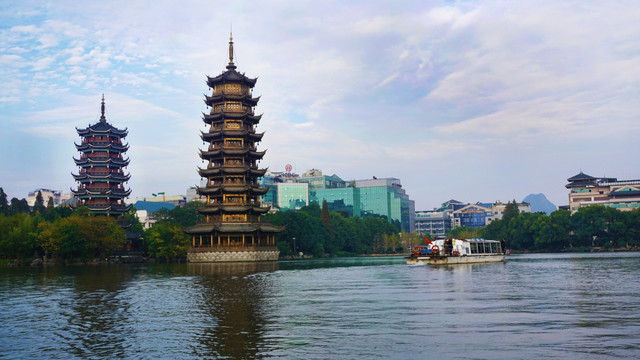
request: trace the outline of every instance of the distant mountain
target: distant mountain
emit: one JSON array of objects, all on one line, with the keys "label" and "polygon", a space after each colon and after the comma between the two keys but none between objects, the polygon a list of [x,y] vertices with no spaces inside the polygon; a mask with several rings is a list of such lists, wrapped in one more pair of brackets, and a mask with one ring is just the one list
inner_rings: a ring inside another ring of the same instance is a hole
[{"label": "distant mountain", "polygon": [[523,201],[530,204],[531,210],[533,212],[543,212],[548,215],[553,211],[557,210],[557,206],[552,203],[548,200],[544,194],[540,193],[541,194],[531,194],[525,197]]}]

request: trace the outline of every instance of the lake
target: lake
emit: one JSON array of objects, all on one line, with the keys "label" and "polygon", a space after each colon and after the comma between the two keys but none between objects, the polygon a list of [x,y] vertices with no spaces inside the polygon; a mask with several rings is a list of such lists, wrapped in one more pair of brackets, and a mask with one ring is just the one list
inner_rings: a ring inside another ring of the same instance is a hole
[{"label": "lake", "polygon": [[504,263],[440,266],[407,266],[400,257],[353,258],[254,264],[177,264],[76,266],[37,268],[0,268],[0,358],[92,359],[113,358],[144,359],[427,359],[521,359],[544,358],[581,359],[615,359],[640,358],[640,252],[624,253],[552,254],[510,255]]}]

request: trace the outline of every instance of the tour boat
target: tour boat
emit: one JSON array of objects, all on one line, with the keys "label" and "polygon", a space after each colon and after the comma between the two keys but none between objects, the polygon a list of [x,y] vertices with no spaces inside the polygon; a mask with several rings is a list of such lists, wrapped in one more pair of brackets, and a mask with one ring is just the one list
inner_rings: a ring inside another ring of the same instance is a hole
[{"label": "tour boat", "polygon": [[425,239],[426,245],[416,245],[412,250],[412,254],[406,258],[407,265],[422,264],[435,264],[439,265],[458,264],[480,263],[499,262],[504,261],[505,255],[500,242],[495,240],[475,239],[445,239],[430,241]]}]

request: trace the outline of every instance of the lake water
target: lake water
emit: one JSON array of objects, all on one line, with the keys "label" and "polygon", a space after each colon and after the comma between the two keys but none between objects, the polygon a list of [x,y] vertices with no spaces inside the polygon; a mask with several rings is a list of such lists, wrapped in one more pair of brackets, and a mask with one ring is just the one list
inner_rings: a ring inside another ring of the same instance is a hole
[{"label": "lake water", "polygon": [[504,263],[443,266],[406,266],[401,258],[358,258],[304,261],[284,261],[268,264],[220,264],[122,265],[43,268],[0,268],[0,358],[93,359],[107,358],[152,359],[261,359],[265,358],[308,359],[617,359],[640,358],[640,253],[606,253],[602,254],[554,254],[510,255]]}]

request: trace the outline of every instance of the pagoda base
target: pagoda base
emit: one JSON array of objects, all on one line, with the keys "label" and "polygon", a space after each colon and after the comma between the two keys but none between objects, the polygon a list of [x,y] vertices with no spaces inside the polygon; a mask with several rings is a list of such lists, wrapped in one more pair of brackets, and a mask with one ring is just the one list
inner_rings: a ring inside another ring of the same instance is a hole
[{"label": "pagoda base", "polygon": [[251,248],[227,249],[195,247],[190,248],[187,254],[187,260],[191,263],[211,263],[234,262],[252,262],[277,261],[279,257],[280,251],[274,246],[266,246],[258,248],[253,247]]}]

